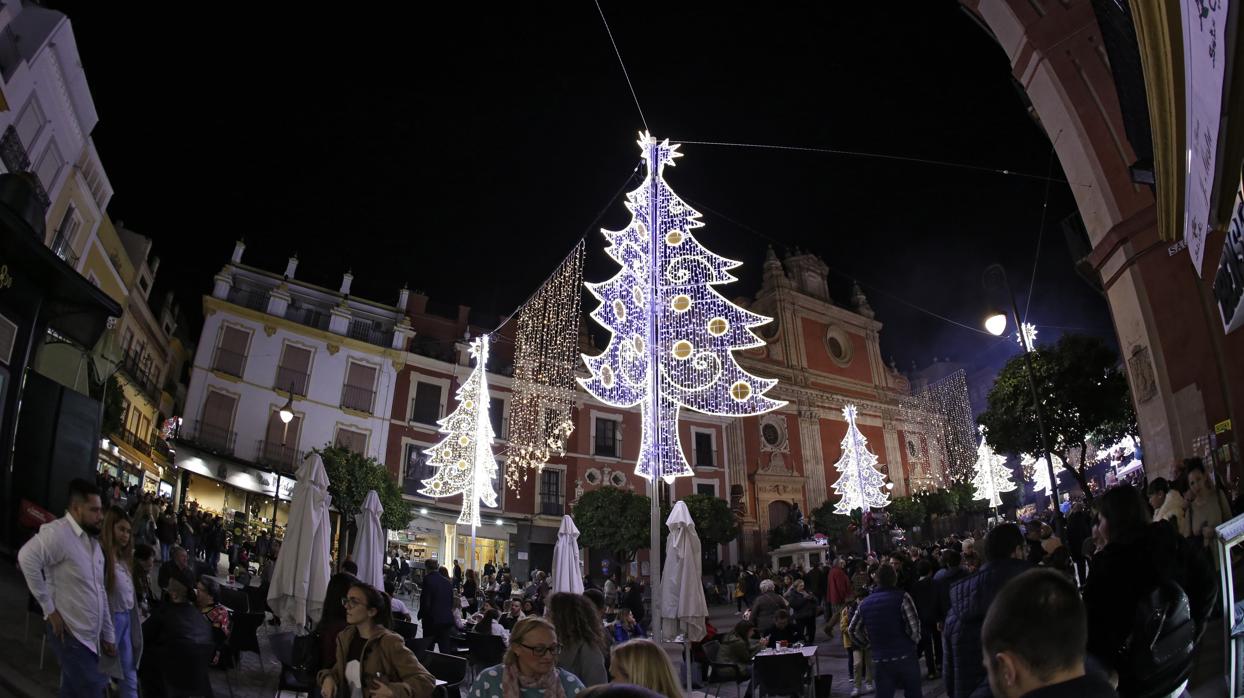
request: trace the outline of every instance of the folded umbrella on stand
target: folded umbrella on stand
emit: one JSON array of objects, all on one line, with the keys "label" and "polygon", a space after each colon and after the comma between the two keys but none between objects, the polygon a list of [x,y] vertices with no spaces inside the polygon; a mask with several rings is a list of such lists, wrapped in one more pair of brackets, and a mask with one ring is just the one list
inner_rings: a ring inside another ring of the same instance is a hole
[{"label": "folded umbrella on stand", "polygon": [[567,592],[581,594],[584,590],[582,568],[577,540],[580,534],[571,516],[564,515],[558,534],[554,552],[551,585],[552,592]]},{"label": "folded umbrella on stand", "polygon": [[297,473],[286,532],[273,572],[267,599],[269,606],[282,623],[300,633],[320,618],[330,572],[330,533],[328,479],[322,460],[318,453],[312,453],[301,465]]},{"label": "folded umbrella on stand", "polygon": [[687,690],[689,694],[692,689],[690,643],[702,640],[706,634],[705,620],[708,614],[702,579],[701,543],[688,509],[684,501],[677,501],[666,522],[670,532],[667,544],[667,555],[661,578],[661,611],[662,627],[654,630],[660,639],[670,639],[681,635],[684,643]]},{"label": "folded umbrella on stand", "polygon": [[380,523],[380,517],[384,510],[375,489],[367,493],[363,503],[358,521],[358,530],[352,558],[358,567],[358,579],[380,590],[384,591],[384,579],[383,570],[385,543],[385,532]]}]

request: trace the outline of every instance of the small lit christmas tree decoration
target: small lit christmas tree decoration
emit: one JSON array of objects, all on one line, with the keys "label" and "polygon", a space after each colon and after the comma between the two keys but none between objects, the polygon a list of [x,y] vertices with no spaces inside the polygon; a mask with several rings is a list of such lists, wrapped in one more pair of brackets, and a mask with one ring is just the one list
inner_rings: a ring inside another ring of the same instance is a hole
[{"label": "small lit christmas tree decoration", "polygon": [[760,415],[786,404],[763,395],[778,382],[749,374],[740,367],[731,351],[765,345],[752,329],[770,321],[727,300],[713,287],[737,280],[728,272],[740,264],[706,250],[690,231],[703,226],[699,213],[678,197],[663,179],[663,169],[678,157],[677,146],[642,133],[639,142],[648,173],[639,187],[627,195],[626,205],[633,218],[621,231],[603,231],[609,244],[605,251],[622,267],[611,280],[586,286],[601,303],[590,315],[613,334],[601,355],[583,357],[591,377],[578,380],[590,394],[609,405],[623,407],[641,406],[642,433],[635,474],[648,479],[661,478],[668,482],[693,473],[685,458],[678,434],[678,417],[681,407],[718,416]]},{"label": "small lit christmas tree decoration", "polygon": [[[1051,489],[1049,470],[1044,457],[1039,458],[1029,454],[1021,454],[1021,464],[1025,474],[1032,483],[1034,494],[1048,495]],[[1056,454],[1052,456],[1054,466],[1056,470],[1063,467],[1063,460]]]},{"label": "small lit christmas tree decoration", "polygon": [[505,457],[505,481],[516,497],[531,471],[538,472],[551,457],[564,455],[566,442],[574,428],[571,412],[576,393],[575,371],[580,333],[582,276],[585,242],[581,239],[554,272],[518,312],[514,354],[514,368]]},{"label": "small lit christmas tree decoration", "polygon": [[975,474],[971,483],[975,489],[974,499],[987,499],[992,507],[998,507],[1001,503],[1000,494],[1015,490],[1018,486],[1011,480],[1011,472],[1006,466],[1006,458],[995,453],[986,441],[984,426],[979,427],[980,437],[975,468]]},{"label": "small lit christmas tree decoration", "polygon": [[878,457],[869,450],[866,437],[859,430],[856,422],[858,410],[856,406],[849,404],[843,410],[843,415],[848,423],[848,428],[841,443],[842,453],[835,467],[841,475],[834,485],[834,490],[840,497],[835,506],[835,514],[850,514],[851,510],[860,509],[864,512],[885,507],[890,503],[884,475],[874,467],[878,462]]},{"label": "small lit christmas tree decoration", "polygon": [[492,449],[494,433],[489,416],[489,399],[485,368],[488,358],[488,336],[484,335],[470,342],[470,355],[476,359],[475,367],[457,392],[458,407],[451,413],[437,422],[446,438],[427,450],[428,464],[437,468],[433,477],[424,481],[420,494],[438,498],[462,494],[462,506],[458,523],[471,525],[473,529],[480,524],[479,502],[491,507],[497,507],[496,493],[492,485],[499,471]]},{"label": "small lit christmas tree decoration", "polygon": [[1031,323],[1026,322],[1021,324],[1020,329],[1017,330],[1016,335],[1017,343],[1026,351],[1032,351],[1035,347],[1037,332],[1037,328]]}]

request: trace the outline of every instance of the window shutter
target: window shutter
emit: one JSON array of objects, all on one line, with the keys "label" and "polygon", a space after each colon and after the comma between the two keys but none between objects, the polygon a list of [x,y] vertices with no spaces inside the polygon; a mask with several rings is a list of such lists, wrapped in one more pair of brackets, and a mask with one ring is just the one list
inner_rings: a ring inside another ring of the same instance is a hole
[{"label": "window shutter", "polygon": [[365,389],[370,391],[374,385],[374,380],[376,368],[359,363],[351,362],[348,369],[346,383],[351,386]]},{"label": "window shutter", "polygon": [[224,431],[229,431],[237,399],[233,397],[217,391],[209,391],[204,404],[202,419],[203,423]]}]

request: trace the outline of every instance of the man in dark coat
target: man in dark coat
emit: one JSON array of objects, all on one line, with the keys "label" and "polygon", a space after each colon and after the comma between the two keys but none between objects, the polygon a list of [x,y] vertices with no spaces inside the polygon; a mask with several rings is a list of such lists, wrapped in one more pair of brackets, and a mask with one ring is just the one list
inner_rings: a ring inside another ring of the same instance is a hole
[{"label": "man in dark coat", "polygon": [[1039,695],[1043,698],[1113,698],[1118,695],[1103,676],[1085,672],[1087,630],[1085,607],[1075,586],[1063,575],[1052,570],[1033,569],[1018,575],[998,593],[983,622],[981,642],[985,656],[989,687],[996,698],[1016,698]]},{"label": "man in dark coat", "polygon": [[950,590],[950,608],[945,622],[943,672],[949,698],[979,698],[990,695],[987,677],[982,664],[981,631],[987,613],[994,598],[1005,583],[1032,567],[1026,560],[1027,546],[1025,538],[1016,524],[1002,524],[991,530],[985,540],[986,562],[978,572],[952,586]]},{"label": "man in dark coat", "polygon": [[450,631],[455,627],[452,614],[453,598],[453,590],[450,580],[440,573],[435,560],[430,559],[425,562],[427,571],[424,577],[420,598],[418,618],[424,625],[424,636],[428,641],[428,650],[435,644],[439,653],[454,653],[457,648],[449,642]]}]

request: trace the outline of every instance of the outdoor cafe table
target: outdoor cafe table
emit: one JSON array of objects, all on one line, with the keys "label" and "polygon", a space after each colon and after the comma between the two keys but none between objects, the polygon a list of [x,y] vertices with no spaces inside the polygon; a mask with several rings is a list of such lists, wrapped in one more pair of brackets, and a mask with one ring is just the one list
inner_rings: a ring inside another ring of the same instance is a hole
[{"label": "outdoor cafe table", "polygon": [[[818,646],[814,644],[801,647],[792,647],[784,649],[767,648],[757,653],[754,658],[800,653],[814,667],[812,674],[812,698],[816,698],[815,690],[816,684],[816,679],[820,674]],[[756,674],[753,666],[753,676]],[[755,681],[753,681],[751,686],[755,686]]]}]

